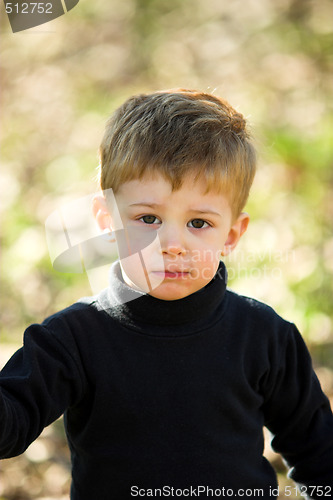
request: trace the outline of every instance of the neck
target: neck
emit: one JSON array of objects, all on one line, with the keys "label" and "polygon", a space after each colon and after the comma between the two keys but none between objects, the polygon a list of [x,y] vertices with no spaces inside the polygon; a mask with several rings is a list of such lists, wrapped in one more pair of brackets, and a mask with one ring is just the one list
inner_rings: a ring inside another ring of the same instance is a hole
[{"label": "neck", "polygon": [[225,265],[221,262],[214,278],[202,289],[184,298],[171,301],[160,300],[135,289],[125,283],[122,275],[119,260],[112,265],[110,272],[110,284],[107,297],[100,299],[102,307],[111,315],[116,317],[120,321],[133,328],[141,330],[147,333],[154,324],[160,331],[170,331],[171,326],[173,332],[181,330],[187,331],[203,327],[208,322],[216,320],[216,314],[222,314],[222,303],[225,296],[227,275]]}]

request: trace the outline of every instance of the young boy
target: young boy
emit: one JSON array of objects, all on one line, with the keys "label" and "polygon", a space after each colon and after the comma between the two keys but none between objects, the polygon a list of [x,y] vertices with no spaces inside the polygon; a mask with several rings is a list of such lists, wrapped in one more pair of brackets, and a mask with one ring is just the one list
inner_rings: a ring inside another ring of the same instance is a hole
[{"label": "young boy", "polygon": [[271,430],[273,448],[282,454],[302,495],[311,498],[333,497],[333,418],[330,406],[313,371],[309,354],[296,327],[278,316],[269,306],[226,290],[227,273],[220,259],[234,249],[248,225],[249,217],[243,210],[255,172],[255,153],[246,130],[245,120],[228,103],[212,95],[186,90],[175,90],[131,97],[109,120],[101,147],[101,187],[105,195],[94,199],[94,213],[101,229],[115,229],[120,259],[111,267],[109,288],[98,295],[81,301],[26,330],[23,348],[16,353],[0,374],[0,456],[4,458],[21,454],[46,426],[63,414],[72,458],[72,500],[118,500],[136,497],[197,497],[204,498],[257,496],[270,500],[278,495],[276,475],[263,455],[263,426]]}]

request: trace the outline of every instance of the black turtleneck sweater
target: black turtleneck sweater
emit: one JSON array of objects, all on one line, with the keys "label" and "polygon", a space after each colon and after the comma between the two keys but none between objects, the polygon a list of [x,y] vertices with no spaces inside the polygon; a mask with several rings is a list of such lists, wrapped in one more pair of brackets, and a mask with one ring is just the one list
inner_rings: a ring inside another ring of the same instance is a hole
[{"label": "black turtleneck sweater", "polygon": [[72,457],[72,500],[119,500],[137,497],[190,497],[257,496],[271,500],[276,494],[276,476],[271,466],[262,455],[264,446],[263,425],[267,426],[273,435],[272,446],[284,457],[291,469],[291,476],[311,498],[331,497],[333,493],[333,418],[329,404],[312,369],[310,356],[295,326],[281,318],[268,306],[226,290],[225,269],[222,263],[215,278],[203,289],[183,299],[172,301],[163,301],[135,291],[123,283],[118,262],[111,267],[111,286],[96,297],[83,300],[37,324],[31,326],[25,331],[24,345],[5,366],[0,375],[0,458],[21,454],[47,425],[65,413],[65,425]]}]

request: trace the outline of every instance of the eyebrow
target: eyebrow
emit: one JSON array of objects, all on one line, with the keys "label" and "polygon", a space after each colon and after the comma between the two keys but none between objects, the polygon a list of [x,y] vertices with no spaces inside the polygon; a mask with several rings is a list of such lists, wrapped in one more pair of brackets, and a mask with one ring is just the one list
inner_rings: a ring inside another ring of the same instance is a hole
[{"label": "eyebrow", "polygon": [[[189,212],[196,212],[202,214],[210,214],[215,215],[221,217],[221,214],[207,207],[203,207],[201,208],[191,208],[190,207]],[[161,207],[163,205],[156,203],[152,203],[143,201],[141,202],[134,203],[128,206],[132,207],[139,206],[143,206],[151,208]]]},{"label": "eyebrow", "polygon": [[152,208],[158,207],[162,205],[155,203],[144,202],[143,200],[143,202],[139,202],[128,205],[131,206],[146,206]]}]

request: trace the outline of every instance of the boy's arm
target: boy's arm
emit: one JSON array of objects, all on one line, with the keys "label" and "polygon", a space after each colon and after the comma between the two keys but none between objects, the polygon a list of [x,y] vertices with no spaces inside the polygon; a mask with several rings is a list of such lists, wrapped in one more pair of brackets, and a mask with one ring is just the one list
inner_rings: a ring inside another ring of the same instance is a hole
[{"label": "boy's arm", "polygon": [[313,370],[311,358],[306,346],[296,327],[291,324],[291,330],[277,369],[269,375],[274,378],[274,383],[267,377],[266,383],[274,389],[270,391],[266,389],[266,399],[264,407],[265,415],[265,424],[273,435],[272,444],[273,449],[282,454],[290,469],[289,476],[300,485],[300,492],[309,498],[319,498],[325,496],[333,497],[333,416],[328,398],[323,393],[318,380]]},{"label": "boy's arm", "polygon": [[32,325],[26,330],[24,338],[24,346],[14,354],[0,373],[0,458],[9,458],[23,453],[32,441],[36,439],[45,427],[62,415],[65,410],[76,402],[82,394],[83,386],[78,359],[74,343],[69,335],[57,336],[49,329],[41,325]]}]

